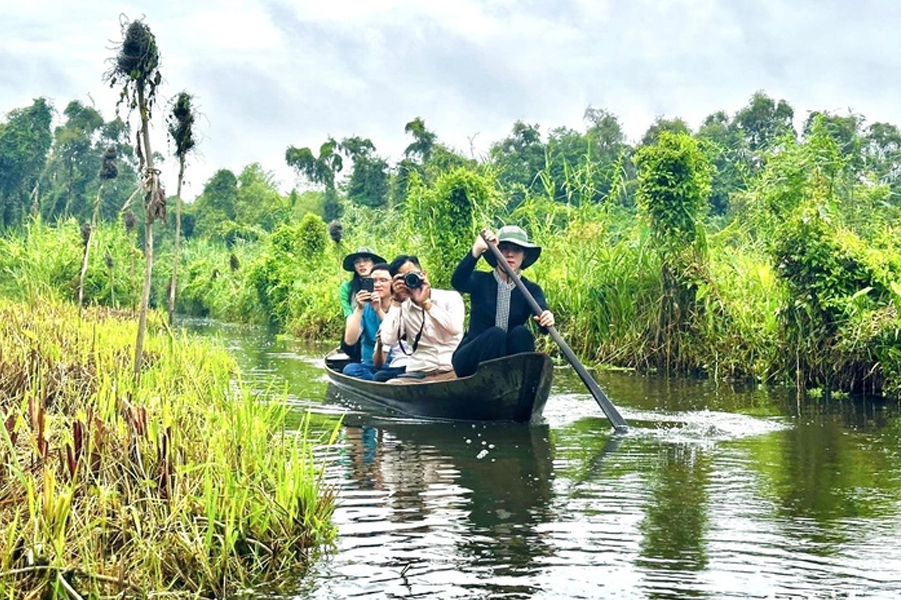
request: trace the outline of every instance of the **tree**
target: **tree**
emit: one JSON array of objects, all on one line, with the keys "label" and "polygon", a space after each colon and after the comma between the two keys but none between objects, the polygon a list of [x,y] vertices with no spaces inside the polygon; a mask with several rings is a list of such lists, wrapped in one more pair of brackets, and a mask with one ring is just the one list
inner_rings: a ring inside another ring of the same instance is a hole
[{"label": "tree", "polygon": [[36,185],[47,158],[52,142],[51,124],[52,120],[52,108],[45,98],[36,98],[30,107],[14,110],[9,113],[7,122],[0,127],[0,225],[7,226],[20,222],[28,210],[29,196],[37,197]]},{"label": "tree", "polygon": [[416,178],[422,179],[425,170],[417,162],[410,158],[403,158],[394,166],[394,175],[391,186],[392,206],[403,206],[412,180]]},{"label": "tree", "polygon": [[91,218],[92,210],[86,199],[89,188],[96,184],[101,163],[101,157],[106,148],[95,147],[96,140],[104,124],[102,115],[93,108],[83,105],[80,101],[72,100],[67,106],[63,113],[67,120],[55,129],[53,146],[47,173],[44,179],[50,184],[44,195],[45,199],[43,214],[46,218],[76,216],[82,219]]},{"label": "tree", "polygon": [[901,181],[901,133],[896,125],[876,121],[868,127],[865,134],[863,153],[865,162],[869,169],[876,176],[879,183],[889,185],[896,194],[901,192],[899,188]]},{"label": "tree", "polygon": [[751,97],[749,105],[739,110],[735,115],[734,122],[745,138],[751,151],[757,153],[772,149],[782,137],[788,135],[794,138],[796,134],[793,125],[794,110],[785,100],[774,101],[762,91],[757,91]]},{"label": "tree", "polygon": [[[63,112],[64,121],[54,129],[51,151],[41,172],[38,184],[40,190],[39,211],[46,221],[71,216],[93,223],[98,190],[100,190],[98,220],[113,221],[117,219],[126,201],[141,184],[129,127],[118,115],[107,123],[97,110],[78,101],[71,101]],[[104,156],[109,152],[115,152],[118,175],[115,179],[104,179],[99,176]]]},{"label": "tree", "polygon": [[208,235],[219,230],[221,224],[228,221],[234,222],[237,217],[238,180],[232,171],[225,169],[220,169],[205,183],[202,193],[198,196],[194,204],[195,226],[198,233]]},{"label": "tree", "polygon": [[589,125],[586,134],[587,141],[592,147],[592,152],[601,160],[612,162],[620,153],[626,144],[626,138],[618,118],[612,113],[604,109],[599,109],[589,106],[583,116],[583,120]]},{"label": "tree", "polygon": [[404,156],[410,158],[418,158],[423,165],[428,162],[431,157],[433,149],[437,139],[437,135],[426,128],[424,120],[420,117],[417,117],[406,124],[404,129],[405,133],[412,135],[414,140],[404,151]]},{"label": "tree", "polygon": [[175,153],[179,161],[179,168],[176,197],[176,221],[175,226],[173,266],[169,288],[168,301],[168,312],[170,324],[174,324],[174,320],[181,231],[181,217],[182,201],[181,196],[185,165],[187,156],[196,146],[193,128],[195,120],[195,113],[192,105],[193,97],[184,91],[178,94],[173,104],[169,119],[168,131],[175,148]]},{"label": "tree", "polygon": [[649,146],[656,143],[661,133],[665,131],[676,134],[690,134],[691,132],[687,123],[679,117],[668,119],[663,116],[658,116],[645,133],[642,138],[639,144],[641,146]]},{"label": "tree", "polygon": [[441,143],[436,143],[433,147],[431,156],[426,166],[426,172],[430,181],[438,180],[436,179],[444,174],[457,169],[475,169],[478,163],[474,159],[468,158],[451,148]]},{"label": "tree", "polygon": [[471,244],[471,240],[476,230],[478,215],[483,214],[487,206],[492,202],[495,186],[491,178],[465,168],[458,168],[441,175],[433,186],[425,186],[415,176],[410,197],[404,207],[405,226],[413,235],[407,242],[420,249],[418,255],[428,267],[430,281],[437,287],[449,284],[454,265],[448,258],[462,255]]},{"label": "tree", "polygon": [[582,117],[588,125],[585,137],[588,148],[588,155],[594,166],[592,173],[595,190],[595,201],[599,202],[617,198],[626,204],[632,204],[634,191],[635,179],[634,165],[630,159],[633,150],[628,144],[618,117],[605,109],[597,109],[589,106]]},{"label": "tree", "polygon": [[840,152],[850,167],[856,171],[862,170],[864,164],[863,149],[865,142],[863,138],[863,125],[865,120],[862,115],[849,112],[847,116],[835,115],[825,111],[811,111],[804,123],[803,132],[804,137],[808,138],[812,132],[813,124],[819,119],[824,130],[837,144]]},{"label": "tree", "polygon": [[237,191],[235,217],[236,223],[243,228],[252,227],[260,228],[266,231],[272,231],[288,218],[288,201],[279,193],[275,177],[271,172],[264,170],[259,163],[252,163],[244,168],[237,178]]},{"label": "tree", "polygon": [[100,130],[100,138],[96,146],[97,150],[102,154],[111,148],[115,149],[117,156],[116,166],[119,174],[115,179],[103,181],[103,193],[101,197],[100,212],[100,219],[109,222],[114,222],[120,219],[128,200],[143,184],[139,173],[140,167],[132,141],[131,129],[128,122],[123,120],[117,115],[114,119],[104,124]]},{"label": "tree", "polygon": [[405,202],[409,190],[410,182],[418,177],[420,181],[430,184],[442,174],[471,162],[453,152],[452,150],[437,143],[437,135],[426,127],[424,120],[420,116],[405,124],[404,131],[415,139],[404,151],[404,158],[395,165],[395,175],[391,192],[394,204],[399,205]]},{"label": "tree", "polygon": [[638,149],[635,159],[639,174],[637,196],[639,207],[650,228],[654,243],[661,260],[662,299],[659,323],[655,334],[657,347],[663,349],[666,367],[685,366],[689,358],[682,353],[683,345],[701,310],[697,295],[698,282],[703,281],[707,276],[703,242],[704,231],[701,217],[708,201],[711,177],[709,164],[693,138],[687,134],[661,131],[655,144]]},{"label": "tree", "polygon": [[547,148],[542,140],[538,124],[529,124],[516,120],[510,134],[502,140],[491,145],[489,152],[489,158],[498,170],[497,182],[506,190],[509,197],[508,204],[511,208],[517,206],[529,195],[540,194],[543,190],[540,174],[546,165],[546,156]]},{"label": "tree", "polygon": [[153,155],[150,143],[149,122],[158,87],[162,80],[159,64],[160,57],[155,38],[146,24],[138,19],[126,25],[123,20],[123,41],[117,49],[117,55],[110,61],[114,64],[104,77],[113,88],[122,80],[120,103],[126,101],[130,109],[137,109],[140,115],[141,127],[138,154],[141,167],[146,160],[144,181],[145,197],[145,270],[134,362],[134,377],[139,380],[143,359],[143,343],[150,292],[153,258],[153,225],[156,218],[165,221],[165,193],[159,181],[159,172],[153,166]]},{"label": "tree", "polygon": [[356,136],[342,140],[340,148],[353,162],[353,167],[347,187],[347,198],[354,203],[374,208],[385,206],[390,192],[389,186],[388,165],[387,161],[374,154],[376,148],[370,140]]},{"label": "tree", "polygon": [[596,197],[593,173],[595,165],[590,154],[590,147],[587,140],[579,131],[566,127],[556,127],[549,132],[546,154],[546,171],[551,177],[543,183],[548,194],[552,194],[554,200],[578,206],[584,202],[592,202]]},{"label": "tree", "polygon": [[[100,213],[100,205],[103,192],[104,183],[116,178],[118,174],[118,169],[116,165],[117,153],[115,147],[109,147],[104,154],[99,174],[101,181],[96,197],[90,224],[83,226],[84,245],[83,262],[79,278],[78,295],[79,310],[83,307],[84,291],[84,282],[88,267],[90,250],[93,238],[93,234],[96,230]],[[88,234],[84,235],[85,229]]]},{"label": "tree", "polygon": [[714,168],[711,185],[710,208],[712,214],[721,215],[725,214],[729,208],[731,194],[746,189],[746,174],[751,168],[749,147],[741,132],[725,112],[719,111],[708,116],[700,127],[696,136],[701,150]]},{"label": "tree", "polygon": [[357,136],[345,138],[341,141],[338,148],[354,161],[363,156],[370,155],[375,151],[375,147],[371,140],[367,138],[362,138]]},{"label": "tree", "polygon": [[343,169],[343,160],[337,151],[338,143],[330,136],[325,143],[321,145],[318,157],[313,154],[310,148],[298,148],[291,146],[287,149],[285,157],[287,164],[295,169],[299,174],[315,184],[323,185],[325,189],[325,200],[323,206],[324,217],[326,221],[340,218],[342,211],[337,195],[335,184],[336,175]]}]

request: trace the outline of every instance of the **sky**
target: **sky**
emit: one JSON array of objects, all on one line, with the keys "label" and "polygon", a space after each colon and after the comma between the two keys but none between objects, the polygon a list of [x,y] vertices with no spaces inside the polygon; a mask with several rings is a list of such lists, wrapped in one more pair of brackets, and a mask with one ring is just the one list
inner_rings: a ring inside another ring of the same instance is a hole
[{"label": "sky", "polygon": [[[517,120],[539,125],[543,134],[560,125],[583,131],[585,108],[604,108],[617,115],[629,140],[638,140],[657,116],[680,117],[696,129],[706,116],[720,109],[734,115],[758,89],[793,106],[798,125],[811,110],[861,114],[868,120],[901,124],[901,3],[885,0],[417,0],[160,0],[153,2],[93,0],[0,0],[0,118],[42,96],[50,99],[59,114],[72,99],[96,107],[108,120],[115,115],[117,93],[101,81],[122,35],[121,20],[143,19],[156,37],[161,54],[162,100],[154,116],[152,148],[168,156],[164,103],[183,90],[196,97],[200,144],[186,169],[185,198],[192,199],[219,168],[239,172],[255,161],[274,175],[283,193],[302,183],[283,160],[288,146],[319,148],[329,135],[337,139],[357,135],[372,139],[378,153],[394,164],[412,139],[404,133],[404,124],[420,116],[441,142],[467,155],[485,156],[491,144],[505,138]],[[169,157],[163,167],[163,185],[174,191],[177,161]]]}]

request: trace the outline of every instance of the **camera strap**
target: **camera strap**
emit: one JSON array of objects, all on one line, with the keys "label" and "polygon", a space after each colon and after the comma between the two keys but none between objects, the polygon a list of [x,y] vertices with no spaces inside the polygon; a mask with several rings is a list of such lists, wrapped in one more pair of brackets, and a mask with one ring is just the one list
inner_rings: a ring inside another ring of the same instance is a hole
[{"label": "camera strap", "polygon": [[398,324],[398,345],[405,356],[411,356],[416,350],[423,333],[426,316],[426,312],[424,309],[423,311],[421,324],[418,332],[414,338],[411,350],[408,352],[405,348],[402,340],[401,329],[403,321],[402,314]]}]

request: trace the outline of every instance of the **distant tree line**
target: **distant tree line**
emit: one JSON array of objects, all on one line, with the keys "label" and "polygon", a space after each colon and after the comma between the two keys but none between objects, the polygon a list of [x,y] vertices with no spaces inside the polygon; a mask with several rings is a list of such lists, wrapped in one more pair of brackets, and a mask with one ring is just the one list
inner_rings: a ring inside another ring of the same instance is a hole
[{"label": "distant tree line", "polygon": [[[643,148],[653,144],[663,131],[691,134],[713,168],[707,215],[727,219],[736,197],[762,174],[768,158],[791,142],[805,139],[818,115],[858,177],[889,188],[893,201],[901,190],[901,133],[896,125],[879,122],[868,124],[862,115],[810,111],[798,132],[795,111],[786,100],[776,100],[759,90],[734,115],[720,110],[706,117],[695,132],[682,118],[657,117],[638,142],[628,141],[618,117],[606,109],[587,107],[582,131],[560,126],[542,132],[540,125],[517,121],[506,137],[491,144],[487,156],[467,156],[441,142],[420,116],[406,124],[405,131],[411,141],[395,165],[379,154],[373,140],[356,136],[326,139],[319,148],[286,148],[285,161],[312,190],[280,193],[272,174],[259,164],[250,164],[237,174],[225,168],[214,173],[195,200],[186,205],[181,235],[252,240],[286,222],[296,222],[309,211],[328,221],[340,218],[347,204],[375,209],[403,204],[412,179],[430,184],[441,174],[460,166],[491,172],[511,210],[528,198],[539,196],[572,205],[612,202],[634,208],[637,178],[634,156]],[[114,221],[127,209],[129,198],[141,184],[132,131],[118,116],[107,122],[99,111],[78,101],[70,102],[56,120],[51,102],[39,97],[28,107],[13,109],[0,124],[0,227],[15,227],[28,217],[40,215],[46,222],[73,217],[84,223],[91,220],[94,198],[100,191],[99,219]],[[104,157],[114,156],[118,177],[104,181],[101,174]]]}]

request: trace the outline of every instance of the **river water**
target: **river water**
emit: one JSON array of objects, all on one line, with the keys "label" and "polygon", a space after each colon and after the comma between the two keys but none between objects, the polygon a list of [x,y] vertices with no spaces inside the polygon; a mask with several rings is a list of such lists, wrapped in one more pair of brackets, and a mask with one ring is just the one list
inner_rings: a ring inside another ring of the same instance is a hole
[{"label": "river water", "polygon": [[806,399],[795,393],[607,372],[596,372],[596,379],[632,426],[628,434],[617,436],[572,369],[560,364],[542,425],[526,426],[433,424],[373,416],[333,394],[320,363],[328,347],[281,340],[258,329],[193,322],[192,331],[221,340],[237,358],[248,383],[287,396],[299,414],[311,409],[322,424],[344,419],[337,446],[320,450],[327,482],[337,490],[337,543],[298,585],[297,600],[411,598],[464,599],[723,598],[803,599],[824,598],[901,598],[901,413],[896,405],[869,399]]}]

